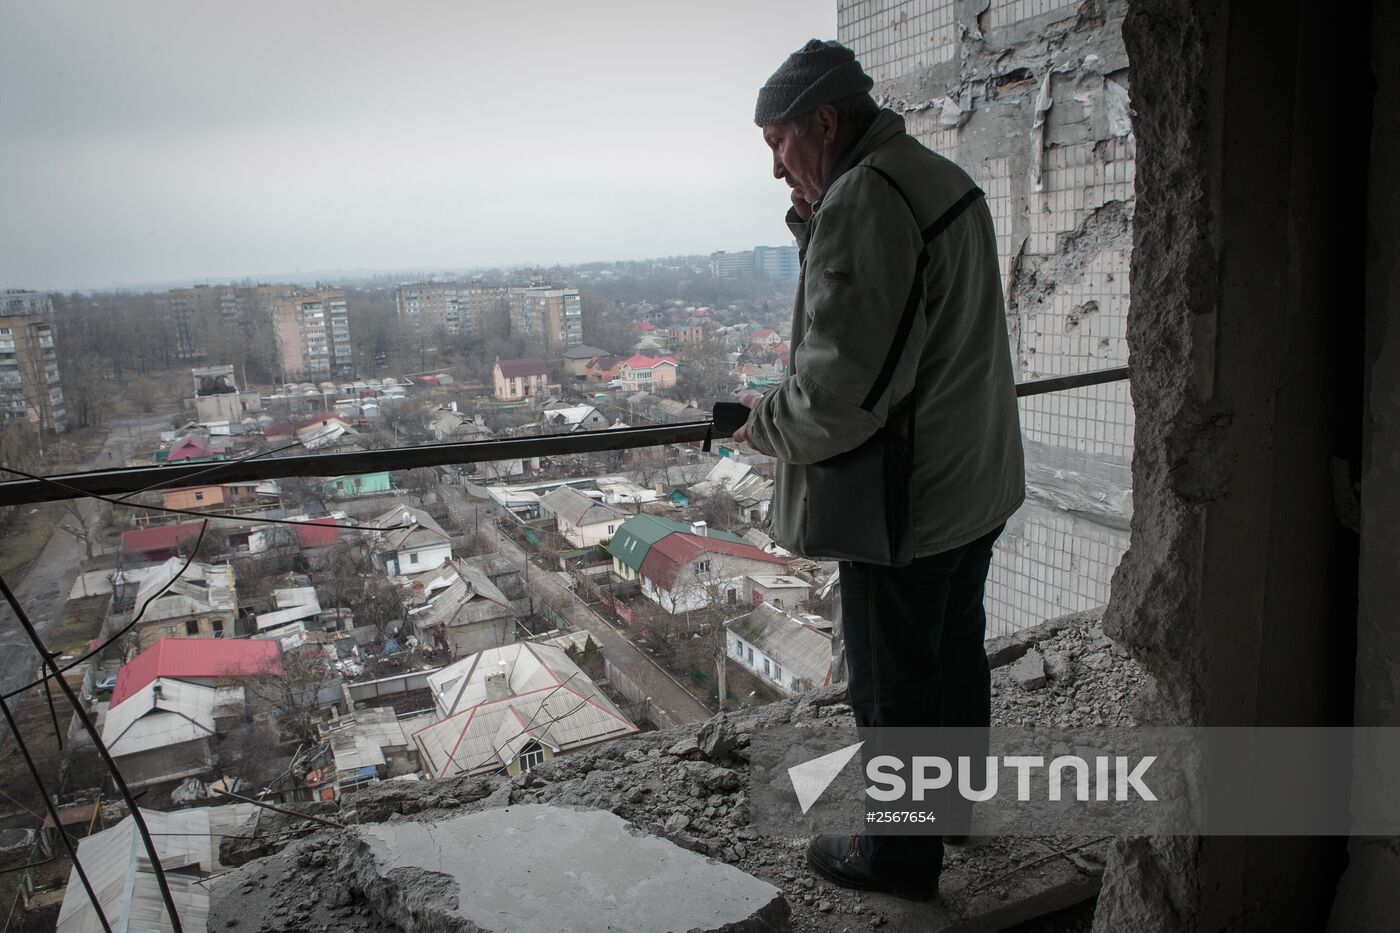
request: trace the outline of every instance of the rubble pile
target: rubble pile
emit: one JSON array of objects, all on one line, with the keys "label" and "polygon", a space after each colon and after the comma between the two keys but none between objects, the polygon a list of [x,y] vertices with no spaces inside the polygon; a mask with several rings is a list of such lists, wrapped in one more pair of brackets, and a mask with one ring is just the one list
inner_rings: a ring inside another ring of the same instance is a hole
[{"label": "rubble pile", "polygon": [[1147,685],[1147,676],[1139,664],[1130,658],[1125,650],[1104,635],[1100,627],[1101,613],[1096,611],[1061,617],[1012,635],[988,641],[988,653],[994,664],[992,699],[994,724],[1067,728],[1135,726],[1132,706]]},{"label": "rubble pile", "polygon": [[[974,847],[948,848],[941,897],[929,905],[837,888],[814,875],[804,863],[805,841],[764,838],[748,826],[748,736],[760,728],[809,719],[850,716],[843,684],[766,706],[746,709],[686,727],[638,735],[545,761],[517,778],[463,776],[431,782],[388,782],[372,785],[345,799],[331,818],[347,825],[345,830],[322,829],[213,883],[210,929],[390,930],[425,927],[410,897],[370,869],[365,839],[373,826],[403,822],[442,823],[468,813],[539,806],[609,812],[639,830],[773,885],[792,918],[770,927],[775,913],[727,929],[827,931],[878,929],[941,929],[963,918],[1006,912],[1007,920],[1026,919],[1091,898],[1100,881],[1103,849],[1082,838],[990,839]],[[1054,621],[1023,637],[1017,648],[997,643],[994,721],[1008,725],[1031,719],[1043,725],[1131,723],[1128,707],[1143,675],[1098,633],[1091,616]],[[580,869],[611,854],[585,846],[570,855]],[[1044,931],[1075,929],[1060,922],[1036,927]],[[430,926],[445,929],[486,929],[479,926]],[[1012,666],[1029,658],[1020,674]]]}]

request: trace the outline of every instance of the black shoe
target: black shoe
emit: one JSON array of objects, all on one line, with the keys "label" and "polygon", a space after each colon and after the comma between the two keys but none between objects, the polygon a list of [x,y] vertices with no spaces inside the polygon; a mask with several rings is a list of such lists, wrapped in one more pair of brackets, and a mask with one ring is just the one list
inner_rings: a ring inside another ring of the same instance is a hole
[{"label": "black shoe", "polygon": [[839,886],[855,889],[887,893],[906,899],[922,901],[934,898],[938,892],[936,880],[930,883],[926,877],[900,875],[896,877],[875,871],[860,852],[859,834],[849,836],[823,835],[815,837],[809,845],[806,854],[808,864],[817,874]]}]

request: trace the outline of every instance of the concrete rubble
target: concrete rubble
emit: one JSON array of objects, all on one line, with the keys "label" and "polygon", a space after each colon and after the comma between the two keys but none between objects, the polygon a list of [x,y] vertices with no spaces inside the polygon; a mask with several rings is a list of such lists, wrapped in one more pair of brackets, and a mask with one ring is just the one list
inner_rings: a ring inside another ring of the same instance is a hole
[{"label": "concrete rubble", "polygon": [[[940,898],[925,904],[840,889],[811,874],[804,862],[805,841],[763,838],[749,826],[747,746],[750,732],[769,725],[851,715],[842,684],[790,700],[715,717],[704,723],[619,740],[547,761],[515,779],[493,776],[372,785],[320,814],[348,824],[344,831],[310,826],[311,834],[212,883],[210,930],[532,930],[516,914],[492,913],[492,899],[513,876],[516,909],[534,897],[533,918],[564,910],[573,924],[548,929],[697,929],[814,931],[1000,929],[1091,900],[1099,888],[1103,842],[1086,838],[990,839],[972,847],[948,848]],[[1047,687],[1025,692],[1002,670],[995,671],[994,722],[1011,725],[1030,717],[1043,724],[1131,721],[1128,707],[1142,674],[1100,635],[1093,614],[1080,614],[1021,634],[1025,646],[1071,662],[1099,652],[1112,663],[1103,669],[1076,664],[1072,683],[1046,662]],[[690,902],[689,894],[719,881],[733,915],[696,913],[690,921],[656,922]],[[1091,908],[1017,930],[1087,930]],[[623,890],[642,919],[634,924],[609,893],[632,876]],[[276,838],[228,845],[278,845]],[[464,841],[473,833],[483,840],[478,846]]]}]

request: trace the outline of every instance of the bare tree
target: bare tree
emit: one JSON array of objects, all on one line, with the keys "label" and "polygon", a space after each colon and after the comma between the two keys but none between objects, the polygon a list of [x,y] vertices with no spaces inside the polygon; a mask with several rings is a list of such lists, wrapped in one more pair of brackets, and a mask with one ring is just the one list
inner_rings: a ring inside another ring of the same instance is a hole
[{"label": "bare tree", "polygon": [[126,386],[125,393],[130,400],[137,404],[142,412],[149,413],[155,410],[158,388],[154,380],[150,376],[140,375],[131,380]]},{"label": "bare tree", "polygon": [[719,489],[713,494],[700,498],[694,503],[709,527],[725,531],[731,531],[743,525],[739,520],[739,509],[737,501],[727,490]]},{"label": "bare tree", "polygon": [[428,468],[416,468],[394,474],[394,482],[402,489],[421,507],[425,504],[430,494],[435,491],[437,484],[437,476],[435,470]]},{"label": "bare tree", "polygon": [[[100,509],[93,508],[90,513],[82,508],[83,500],[66,500],[63,506],[63,517],[55,527],[60,531],[71,536],[82,544],[87,560],[92,560],[100,550],[103,521]],[[109,512],[111,507],[107,506]]]},{"label": "bare tree", "polygon": [[353,614],[356,625],[373,625],[379,630],[381,637],[385,636],[393,624],[404,618],[404,606],[398,592],[384,577],[376,572],[372,558],[366,549],[350,541],[341,541],[325,550],[318,563],[323,575],[321,585],[326,594],[335,604],[336,610],[349,609]]},{"label": "bare tree", "polygon": [[280,735],[308,743],[317,741],[319,714],[318,694],[321,686],[331,679],[331,672],[323,657],[312,646],[303,646],[281,654],[281,671],[277,673],[265,672],[246,679],[245,687],[256,709],[267,712],[274,716]]}]

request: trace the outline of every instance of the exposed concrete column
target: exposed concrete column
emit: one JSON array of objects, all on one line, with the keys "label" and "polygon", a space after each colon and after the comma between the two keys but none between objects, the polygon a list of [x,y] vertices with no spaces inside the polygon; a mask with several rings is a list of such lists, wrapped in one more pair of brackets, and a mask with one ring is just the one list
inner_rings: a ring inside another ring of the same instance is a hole
[{"label": "exposed concrete column", "polygon": [[[1364,198],[1364,126],[1337,117],[1335,89],[1364,83],[1365,62],[1338,45],[1315,41],[1327,31],[1326,11],[1300,1],[1264,4],[1216,0],[1141,0],[1131,6],[1123,31],[1129,55],[1138,165],[1129,340],[1137,421],[1131,548],[1118,568],[1105,627],[1154,675],[1156,690],[1138,720],[1171,725],[1323,725],[1349,721],[1354,644],[1356,539],[1337,517],[1331,480],[1333,463],[1356,460],[1359,416],[1361,236],[1352,217]],[[1272,838],[1140,839],[1118,846],[1097,911],[1095,930],[1316,929],[1326,917],[1344,857],[1341,839]]]}]

